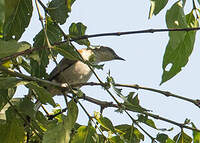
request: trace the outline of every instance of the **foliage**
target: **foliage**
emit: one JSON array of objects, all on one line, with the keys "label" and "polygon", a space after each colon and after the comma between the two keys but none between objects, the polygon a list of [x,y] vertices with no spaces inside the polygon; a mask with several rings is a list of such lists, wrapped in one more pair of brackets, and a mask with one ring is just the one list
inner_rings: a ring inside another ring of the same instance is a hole
[{"label": "foliage", "polygon": [[[109,74],[105,83],[101,81],[96,85],[101,85],[106,91],[115,101],[115,103],[101,101],[89,98],[80,90],[76,91],[72,89],[71,101],[66,101],[67,107],[65,110],[59,109],[59,105],[55,103],[54,99],[51,94],[46,88],[48,85],[58,88],[54,83],[47,81],[48,77],[46,70],[50,60],[54,60],[58,54],[72,61],[80,60],[93,68],[104,68],[100,65],[95,65],[89,61],[84,61],[78,52],[73,42],[82,46],[90,47],[90,42],[86,34],[87,26],[80,22],[72,23],[69,27],[68,34],[65,33],[60,26],[66,22],[72,9],[72,5],[79,1],[71,0],[52,0],[46,5],[39,0],[35,0],[42,7],[38,11],[42,26],[41,31],[34,37],[30,37],[34,41],[33,46],[27,42],[20,42],[21,37],[29,25],[33,10],[32,0],[0,0],[0,112],[0,141],[4,143],[20,143],[24,142],[37,143],[93,143],[101,143],[105,142],[110,143],[117,143],[130,142],[138,143],[145,140],[146,135],[154,141],[165,143],[196,143],[200,143],[200,132],[190,120],[180,124],[151,113],[149,110],[141,106],[138,93],[131,91],[127,96],[122,94],[122,89],[116,86],[144,89],[170,96],[173,95],[162,91],[130,85],[117,85],[113,77]],[[163,72],[161,84],[176,76],[188,62],[189,57],[192,53],[196,35],[196,31],[190,31],[186,28],[198,28],[199,9],[197,9],[193,0],[193,9],[187,14],[184,13],[184,9],[186,0],[177,0],[166,13],[166,27],[175,31],[169,31],[169,40],[163,58]],[[113,107],[117,108],[116,112],[124,113],[131,119],[132,123],[130,124],[119,123],[119,125],[114,125],[111,119],[104,117],[101,112],[95,112],[93,116],[89,115],[86,110],[79,101],[80,97],[101,106],[102,109],[109,107]],[[153,119],[159,119],[173,124],[180,127],[182,131],[171,138],[162,131],[169,131],[172,129],[160,129],[155,124]],[[149,18],[160,13],[166,6],[169,0],[150,0],[151,5],[149,13]],[[29,94],[19,98],[14,98],[15,90],[19,85],[23,85],[29,90]],[[79,109],[80,107],[88,116],[89,120],[86,125],[79,125],[77,121]],[[41,112],[36,108],[38,103],[35,99],[42,104],[47,104],[54,109],[53,113]],[[157,136],[153,137],[139,125],[143,124],[157,131]],[[184,127],[193,131],[192,137],[188,135],[184,132]],[[45,10],[44,19],[42,18],[40,11]],[[189,101],[196,105],[200,104],[195,100]],[[133,118],[131,114],[137,114],[137,119]],[[174,29],[181,29],[187,29],[178,32]],[[30,75],[26,77],[26,72]],[[186,98],[177,97],[184,100]],[[67,111],[66,115],[62,112]],[[200,4],[200,0],[196,1]],[[111,91],[115,91],[113,95]]]}]

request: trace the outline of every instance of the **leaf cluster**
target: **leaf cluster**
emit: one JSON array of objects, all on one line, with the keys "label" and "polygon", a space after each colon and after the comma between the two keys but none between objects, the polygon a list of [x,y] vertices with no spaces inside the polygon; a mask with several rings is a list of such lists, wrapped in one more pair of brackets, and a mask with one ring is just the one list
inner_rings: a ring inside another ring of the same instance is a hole
[{"label": "leaf cluster", "polygon": [[[57,55],[61,55],[65,58],[74,61],[80,60],[93,68],[103,69],[103,65],[95,65],[88,61],[84,61],[78,52],[73,42],[79,45],[88,47],[91,46],[86,33],[87,27],[80,22],[72,23],[68,28],[67,34],[60,26],[66,23],[72,9],[75,0],[52,0],[46,5],[39,0],[35,0],[42,29],[33,38],[33,44],[26,42],[20,42],[23,35],[31,21],[33,10],[33,0],[0,0],[0,133],[0,141],[6,143],[20,143],[24,142],[37,143],[77,143],[81,142],[90,143],[101,143],[105,142],[112,143],[118,143],[129,142],[138,143],[145,140],[145,134],[155,141],[163,143],[191,143],[192,141],[196,143],[200,142],[200,132],[191,121],[183,124],[174,124],[181,127],[181,131],[171,139],[164,131],[171,131],[171,129],[160,129],[154,122],[149,113],[151,111],[140,105],[139,95],[136,91],[132,91],[125,95],[121,89],[117,87],[113,77],[109,74],[105,83],[100,82],[102,86],[111,96],[116,101],[117,105],[110,103],[109,105],[102,101],[91,99],[89,100],[102,107],[102,113],[95,112],[93,116],[89,115],[86,109],[81,105],[80,100],[86,97],[81,90],[76,91],[72,89],[72,96],[69,96],[71,100],[66,102],[67,106],[67,114],[63,113],[61,107],[54,100],[51,94],[46,88],[46,83],[59,89],[59,86],[47,81],[49,76],[46,69],[49,64],[50,60],[56,61]],[[163,59],[163,72],[161,84],[174,77],[188,62],[189,57],[192,53],[195,40],[196,32],[192,31],[169,32],[169,39]],[[187,14],[184,13],[185,0],[179,0],[174,3],[166,13],[166,23],[168,28],[180,29],[181,28],[194,28],[198,27],[199,9],[194,5],[193,9]],[[112,120],[103,116],[103,109],[112,106],[117,108],[116,112],[122,113],[126,113],[132,121],[131,125],[125,124],[113,125]],[[151,0],[151,5],[149,14],[149,18],[163,10],[167,4],[169,0]],[[79,125],[77,122],[79,108],[78,103],[88,116],[89,120],[87,125]],[[29,91],[28,95],[18,98],[13,97],[19,85],[23,85]],[[193,138],[186,134],[183,129],[182,125],[190,125],[193,129]],[[55,110],[50,113],[47,112],[43,106],[44,112],[37,110],[37,106],[44,105],[49,105]],[[139,125],[144,125],[149,127],[157,132],[157,136],[153,137]],[[44,18],[40,10],[38,6],[38,2],[44,12]],[[137,114],[137,118],[135,120],[129,113]],[[49,120],[50,115],[56,115],[53,119]]]}]

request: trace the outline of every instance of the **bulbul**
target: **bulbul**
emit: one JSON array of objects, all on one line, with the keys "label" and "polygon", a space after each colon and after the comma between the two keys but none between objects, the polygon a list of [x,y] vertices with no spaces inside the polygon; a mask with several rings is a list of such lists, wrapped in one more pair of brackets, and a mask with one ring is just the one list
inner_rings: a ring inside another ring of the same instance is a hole
[{"label": "bulbul", "polygon": [[[51,81],[59,83],[63,86],[66,87],[66,81],[70,84],[85,83],[89,80],[92,74],[92,72],[88,65],[80,61],[65,59],[67,58],[63,58],[59,63],[53,70],[50,74],[49,79]],[[91,57],[94,64],[97,64],[101,62],[116,60],[124,60],[124,59],[120,57],[115,53],[113,49],[109,48],[110,47],[98,46],[100,47],[86,48],[82,49],[78,50],[78,51],[82,57],[85,61],[90,61]],[[57,95],[62,94],[62,92],[54,87],[49,87],[48,89],[51,94],[53,95]],[[79,88],[81,87],[77,87],[75,88]]]}]

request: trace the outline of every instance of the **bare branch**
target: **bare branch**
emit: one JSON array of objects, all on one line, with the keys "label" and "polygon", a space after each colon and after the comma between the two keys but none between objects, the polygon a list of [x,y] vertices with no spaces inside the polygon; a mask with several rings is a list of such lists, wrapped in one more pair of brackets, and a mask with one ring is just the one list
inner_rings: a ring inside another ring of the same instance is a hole
[{"label": "bare branch", "polygon": [[[125,84],[121,84],[115,83],[117,84],[113,84],[116,86],[121,87],[133,88],[137,90],[141,89],[150,91],[159,93],[166,96],[167,97],[172,97],[177,98],[182,100],[187,101],[194,104],[198,107],[200,108],[200,100],[198,99],[195,100],[193,99],[188,98],[174,94],[168,91],[165,91],[152,88],[140,86],[137,84],[131,84],[133,85]],[[104,83],[89,82],[87,83],[79,83],[71,85],[72,87],[81,86],[106,86],[106,84]]]},{"label": "bare branch", "polygon": [[[113,36],[118,36],[134,34],[149,33],[163,32],[176,31],[196,31],[200,30],[200,27],[196,27],[198,28],[183,28],[175,29],[177,28],[165,29],[152,29],[140,30],[132,31],[120,32],[104,33],[97,34],[85,35],[75,38],[69,40],[71,41],[74,41],[81,40],[85,39],[98,37]],[[4,62],[21,55],[31,54],[31,53],[36,50],[40,50],[43,48],[32,48],[34,49],[30,49],[20,52],[16,53],[7,57],[1,58],[0,61],[1,62],[3,63]],[[63,40],[65,41],[57,42],[53,43],[52,46],[55,46],[60,45],[64,43],[68,42],[68,40]],[[43,47],[46,48],[48,47]]]}]

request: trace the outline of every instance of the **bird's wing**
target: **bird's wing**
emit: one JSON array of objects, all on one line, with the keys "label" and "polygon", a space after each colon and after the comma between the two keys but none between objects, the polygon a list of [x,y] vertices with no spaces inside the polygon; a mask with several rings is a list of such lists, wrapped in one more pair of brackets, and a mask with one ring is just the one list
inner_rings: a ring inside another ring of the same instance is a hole
[{"label": "bird's wing", "polygon": [[50,74],[48,80],[52,81],[50,80],[52,80],[62,72],[66,69],[68,68],[77,62],[76,60],[71,60],[64,58],[59,62],[59,63],[53,70]]}]

